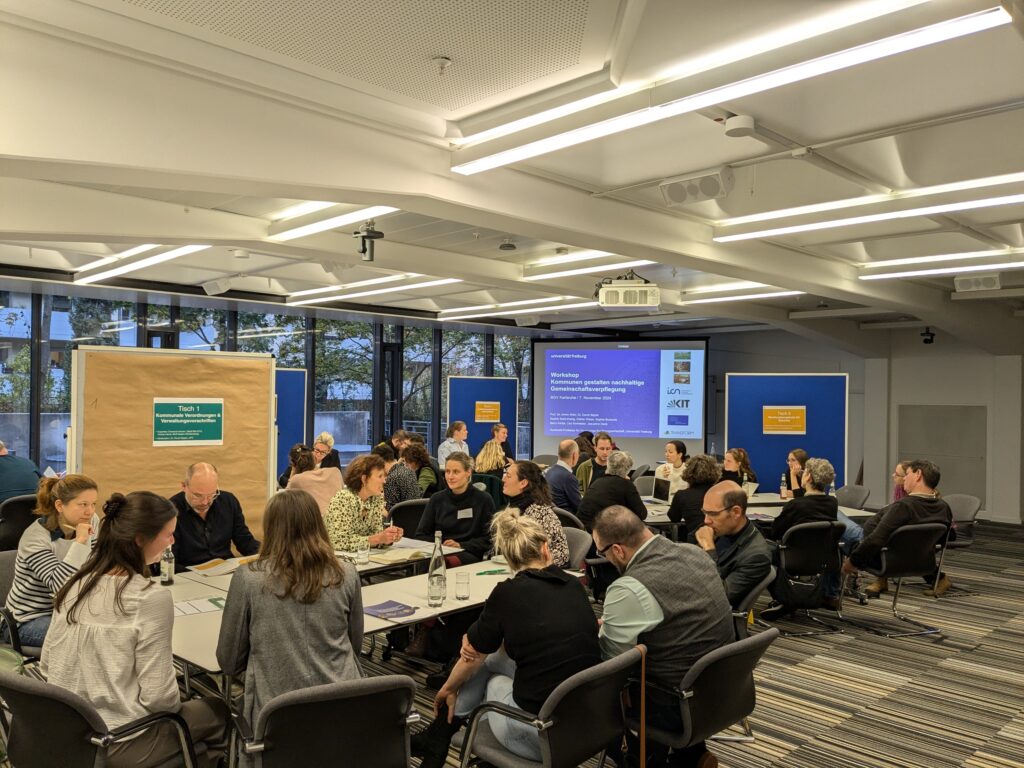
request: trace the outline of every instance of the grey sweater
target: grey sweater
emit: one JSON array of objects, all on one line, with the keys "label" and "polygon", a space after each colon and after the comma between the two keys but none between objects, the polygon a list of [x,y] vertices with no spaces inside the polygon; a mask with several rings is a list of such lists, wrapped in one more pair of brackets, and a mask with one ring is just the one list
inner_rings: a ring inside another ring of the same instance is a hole
[{"label": "grey sweater", "polygon": [[245,672],[243,713],[254,728],[262,708],[277,695],[304,688],[362,677],[358,656],[363,636],[363,614],[360,581],[354,566],[343,562],[344,580],[341,585],[325,589],[316,603],[304,604],[292,598],[281,599],[265,588],[269,580],[266,573],[252,569],[252,565],[242,566],[234,573],[227,597],[217,650],[217,658],[223,672],[230,674]]}]

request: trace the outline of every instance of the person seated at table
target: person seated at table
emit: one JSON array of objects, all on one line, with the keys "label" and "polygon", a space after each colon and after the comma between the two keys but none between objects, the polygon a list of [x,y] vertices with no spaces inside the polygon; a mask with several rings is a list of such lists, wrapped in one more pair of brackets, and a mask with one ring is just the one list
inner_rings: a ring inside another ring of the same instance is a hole
[{"label": "person seated at table", "polygon": [[[893,503],[905,498],[908,494],[904,488],[904,482],[906,475],[911,463],[910,461],[900,461],[895,467],[891,477],[893,483],[892,500]],[[865,587],[863,591],[868,597],[877,597],[882,593],[888,590],[888,578],[877,578]],[[861,538],[863,538],[863,530],[861,530]]]},{"label": "person seated at table", "polygon": [[501,446],[495,439],[486,441],[475,459],[475,473],[493,475],[497,479],[501,480],[509,460]]},{"label": "person seated at table", "polygon": [[0,440],[0,502],[13,497],[23,495],[35,494],[38,488],[39,481],[42,476],[35,464],[24,457],[12,455],[4,443]]},{"label": "person seated at table", "polygon": [[445,467],[447,488],[432,495],[425,508],[414,537],[426,541],[433,541],[435,531],[441,531],[443,545],[460,549],[459,553],[451,555],[462,564],[480,562],[491,548],[490,533],[490,523],[494,513],[494,503],[490,495],[474,487],[471,483],[473,467],[471,458],[460,451],[448,456]]},{"label": "person seated at table", "polygon": [[316,469],[334,467],[341,473],[342,468],[341,458],[339,453],[334,447],[334,439],[332,435],[326,431],[320,433],[316,438],[313,445],[313,454],[316,461]]},{"label": "person seated at table", "polygon": [[501,448],[507,460],[510,461],[515,459],[512,449],[508,442],[508,436],[509,432],[508,428],[505,424],[498,422],[493,425],[491,430],[492,434],[492,438]]},{"label": "person seated at table", "polygon": [[[103,506],[104,516],[91,557],[55,596],[53,621],[43,649],[40,670],[49,683],[70,691],[91,702],[108,728],[115,729],[147,715],[168,712],[180,714],[187,725],[194,743],[208,746],[202,764],[216,765],[224,749],[227,710],[221,698],[192,699],[182,703],[172,660],[172,628],[175,621],[173,593],[150,581],[149,569],[173,543],[178,511],[169,500],[146,490],[123,495],[115,492]],[[177,730],[166,721],[129,740],[109,745],[106,764],[115,768],[160,765],[181,753]]]},{"label": "person seated at table", "polygon": [[786,490],[780,494],[782,499],[791,499],[803,496],[805,492],[803,484],[804,471],[808,457],[807,452],[800,448],[791,450],[787,456],[787,470],[784,474],[786,481]]},{"label": "person seated at table", "polygon": [[614,449],[614,442],[611,436],[605,432],[599,432],[596,436],[594,442],[594,457],[578,464],[576,470],[576,476],[580,485],[581,493],[586,494],[592,482],[604,475],[606,471],[608,458]]},{"label": "person seated at table", "polygon": [[438,448],[437,457],[439,465],[444,465],[449,454],[456,452],[460,452],[469,455],[470,451],[466,438],[468,437],[468,427],[464,421],[453,421],[448,427],[446,431],[446,438]]},{"label": "person seated at table", "polygon": [[424,444],[416,442],[411,442],[402,450],[402,459],[405,465],[416,475],[421,497],[427,497],[438,491],[438,480],[434,469],[431,464],[431,459]]},{"label": "person seated at table", "polygon": [[686,488],[687,484],[683,476],[685,464],[688,459],[686,444],[680,440],[671,440],[666,443],[664,453],[666,462],[657,466],[653,477],[670,481],[669,493],[671,498],[676,493]]},{"label": "person seated at table", "polygon": [[724,583],[727,597],[732,606],[738,605],[749,592],[768,575],[771,567],[771,555],[769,547],[759,530],[746,517],[747,495],[739,485],[732,481],[723,480],[712,487],[704,497],[704,525],[691,534],[690,539],[703,549],[713,560]]},{"label": "person seated at table", "polygon": [[548,544],[554,565],[563,568],[572,565],[578,567],[580,563],[570,564],[568,544],[562,525],[554,510],[546,480],[538,465],[530,461],[520,460],[509,464],[505,474],[502,489],[510,506],[518,509],[524,517],[533,518],[540,524],[548,539]]},{"label": "person seated at table", "polygon": [[[497,584],[485,602],[479,618],[467,629],[459,660],[435,698],[435,718],[424,731],[412,737],[412,755],[424,757],[420,768],[439,768],[445,764],[450,740],[476,706],[485,701],[495,701],[536,714],[554,689],[571,676],[600,662],[597,623],[585,592],[578,580],[553,564],[547,538],[539,523],[511,508],[495,515],[492,527],[496,552],[504,556],[514,577]],[[517,756],[534,761],[541,761],[539,731],[494,713],[487,715],[487,722],[498,741]]]},{"label": "person seated at table", "polygon": [[757,477],[751,466],[749,455],[744,448],[731,448],[725,452],[721,476],[722,480],[729,480],[741,485],[748,482],[757,482]]},{"label": "person seated at table", "polygon": [[345,477],[345,486],[331,500],[324,520],[329,539],[334,550],[354,552],[365,547],[382,547],[392,544],[403,536],[403,530],[395,526],[384,527],[383,523],[386,513],[382,489],[385,481],[384,460],[375,454],[358,455],[349,465]]},{"label": "person seated at table", "polygon": [[232,557],[231,544],[244,556],[257,554],[260,545],[247,526],[239,501],[232,493],[220,490],[218,471],[211,463],[199,462],[187,467],[181,491],[170,498],[179,515],[177,531],[173,545],[176,571],[182,571],[191,565],[198,565],[217,558],[228,559]]},{"label": "person seated at table", "polygon": [[411,434],[403,429],[399,429],[386,440],[378,444],[379,445],[391,447],[396,456],[401,456],[401,451],[410,443]]},{"label": "person seated at table", "polygon": [[361,678],[359,658],[363,635],[363,615],[360,580],[355,566],[336,558],[315,498],[302,490],[287,490],[270,498],[264,513],[264,540],[259,559],[238,569],[233,575],[224,608],[216,655],[223,673],[233,675],[245,673],[242,712],[250,724],[255,724],[264,705],[274,697],[297,689]]},{"label": "person seated at table", "polygon": [[403,463],[397,460],[396,453],[386,444],[380,443],[371,452],[384,460],[385,478],[383,492],[385,508],[388,512],[397,504],[403,501],[421,498],[422,494],[415,473]]},{"label": "person seated at table", "polygon": [[580,454],[578,444],[572,439],[561,440],[558,446],[556,464],[547,469],[544,476],[548,483],[553,505],[557,507],[575,514],[579,507],[582,497],[579,485],[574,473],[574,469],[578,462]]},{"label": "person seated at table", "polygon": [[715,458],[705,453],[690,457],[687,461],[681,478],[689,485],[674,494],[668,513],[669,519],[677,523],[682,521],[685,529],[679,532],[678,540],[685,541],[688,534],[697,530],[704,522],[703,501],[708,490],[721,479],[721,470]]},{"label": "person seated at table", "polygon": [[292,472],[287,485],[287,490],[301,490],[310,494],[316,501],[322,515],[325,514],[332,498],[341,490],[343,484],[341,471],[334,467],[314,468],[315,462],[314,456],[310,448],[301,445],[292,448],[289,454]]},{"label": "person seated at table", "polygon": [[[798,524],[822,521],[829,522],[837,520],[838,512],[838,503],[834,496],[827,495],[827,490],[835,478],[834,468],[826,459],[808,458],[804,460],[804,469],[799,485],[803,490],[803,494],[787,502],[771,525],[771,539],[775,542],[781,542],[786,532]],[[781,572],[769,587],[773,600],[772,604],[761,612],[761,618],[771,621],[787,615],[795,610],[794,606],[786,604],[785,596],[789,593],[784,588],[788,577]],[[834,585],[829,584],[833,579],[826,579],[823,606],[833,609],[839,608],[838,591],[838,573]],[[779,566],[778,548],[774,543],[771,547],[773,564]]]},{"label": "person seated at table", "polygon": [[[906,525],[939,522],[952,529],[953,523],[952,512],[947,502],[940,498],[937,487],[941,478],[940,467],[927,459],[908,462],[902,484],[907,495],[879,511],[863,525],[863,539],[852,551],[843,565],[843,573],[852,575],[862,567],[880,567],[880,551],[896,528]],[[951,580],[945,572],[939,574],[937,581],[926,579],[932,585],[924,591],[927,596],[941,596],[953,586]],[[866,590],[870,595],[877,595],[887,590],[887,579],[880,579]],[[955,529],[947,533],[951,540],[955,539]]]},{"label": "person seated at table", "polygon": [[629,472],[633,465],[633,460],[630,454],[624,451],[617,451],[609,453],[604,473],[590,484],[589,488],[584,494],[578,510],[577,515],[590,532],[593,522],[599,512],[609,506],[620,505],[629,508],[642,520],[646,519],[648,512],[633,481],[629,479]]},{"label": "person seated at table", "polygon": [[596,450],[593,443],[593,433],[589,431],[583,431],[575,439],[580,452],[578,464],[589,460],[593,459],[596,454]]},{"label": "person seated at table", "polygon": [[[16,623],[20,641],[25,646],[42,647],[53,615],[53,597],[86,561],[91,551],[100,522],[96,512],[98,488],[93,478],[80,474],[71,474],[61,478],[43,478],[39,483],[34,513],[40,517],[27,527],[20,538],[15,560],[13,582],[6,600],[6,606],[11,612]],[[3,637],[6,642],[11,634],[4,624]]]}]

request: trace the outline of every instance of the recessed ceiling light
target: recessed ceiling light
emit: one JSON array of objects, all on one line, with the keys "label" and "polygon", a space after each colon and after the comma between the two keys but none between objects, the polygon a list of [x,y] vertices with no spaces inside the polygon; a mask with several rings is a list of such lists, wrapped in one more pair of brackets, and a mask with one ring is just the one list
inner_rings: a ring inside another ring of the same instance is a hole
[{"label": "recessed ceiling light", "polygon": [[520,306],[554,302],[563,300],[567,297],[559,296],[542,298],[490,304],[440,310],[438,314],[444,314],[473,311],[477,310]]},{"label": "recessed ceiling light", "polygon": [[777,291],[775,292],[769,292],[736,296],[718,297],[679,301],[678,304],[682,306],[694,304],[700,304],[719,303],[785,297],[798,295],[802,295],[806,292],[800,291]]},{"label": "recessed ceiling light", "polygon": [[418,289],[438,286],[463,282],[462,279],[441,279],[380,289],[319,297],[288,302],[288,306],[296,306],[345,300],[389,293],[410,291]]},{"label": "recessed ceiling light", "polygon": [[337,292],[353,288],[386,283],[422,276],[420,273],[403,273],[349,283],[345,283],[312,289],[308,289],[296,292],[289,295],[289,299],[305,296],[314,295],[324,293]]},{"label": "recessed ceiling light", "polygon": [[505,311],[503,310],[486,312],[462,316],[439,318],[444,321],[457,321],[487,317],[501,317],[525,314],[556,312],[564,310],[584,308],[598,306],[598,301],[589,301],[542,308],[530,307],[532,308]]},{"label": "recessed ceiling light", "polygon": [[159,244],[143,244],[113,255],[101,258],[88,264],[74,269],[76,273],[88,270],[95,269],[108,264],[161,247]]},{"label": "recessed ceiling light", "polygon": [[1019,262],[1012,262],[954,267],[936,268],[867,275],[860,275],[859,280],[879,280],[909,277],[916,277],[946,275],[985,271],[995,271],[1024,268],[1024,261]]},{"label": "recessed ceiling light", "polygon": [[284,221],[295,218],[329,208],[338,204],[334,202],[322,201],[303,201],[270,215],[271,221]]},{"label": "recessed ceiling light", "polygon": [[587,250],[574,253],[564,253],[549,257],[543,258],[531,263],[532,267],[550,266],[556,264],[571,263],[608,257],[616,255],[609,252],[594,250]]},{"label": "recessed ceiling light", "polygon": [[886,260],[865,263],[857,265],[863,269],[873,269],[897,266],[907,266],[916,264],[933,263],[976,259],[980,258],[1006,256],[1020,253],[1024,253],[1024,248],[1002,248],[990,250],[925,256]]},{"label": "recessed ceiling light", "polygon": [[282,231],[268,236],[268,239],[279,242],[283,242],[338,228],[369,219],[378,218],[397,211],[399,209],[389,206],[374,206],[342,214]]},{"label": "recessed ceiling light", "polygon": [[75,277],[75,284],[89,284],[114,277],[168,261],[176,258],[203,250],[212,247],[208,245],[190,245],[180,247],[164,253],[154,255],[141,260],[128,263],[120,263],[108,269],[92,274],[80,274]]},{"label": "recessed ceiling light", "polygon": [[522,279],[525,281],[537,281],[562,277],[612,271],[625,268],[629,268],[649,265],[656,262],[648,260],[635,260],[625,262],[611,263],[587,267],[534,275],[524,275]]}]

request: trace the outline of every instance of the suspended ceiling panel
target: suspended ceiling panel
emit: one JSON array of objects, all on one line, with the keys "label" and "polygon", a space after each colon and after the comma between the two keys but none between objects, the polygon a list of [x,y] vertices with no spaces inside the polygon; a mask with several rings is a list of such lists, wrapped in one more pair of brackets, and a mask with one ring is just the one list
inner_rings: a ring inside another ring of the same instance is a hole
[{"label": "suspended ceiling panel", "polygon": [[[252,54],[288,67],[351,85],[374,95],[396,97],[450,116],[475,113],[536,91],[562,84],[602,70],[614,35],[620,3],[613,0],[461,0],[451,3],[429,0],[229,0],[91,0],[91,4],[118,11],[239,52]],[[447,56],[452,62],[442,74],[434,58]]]}]

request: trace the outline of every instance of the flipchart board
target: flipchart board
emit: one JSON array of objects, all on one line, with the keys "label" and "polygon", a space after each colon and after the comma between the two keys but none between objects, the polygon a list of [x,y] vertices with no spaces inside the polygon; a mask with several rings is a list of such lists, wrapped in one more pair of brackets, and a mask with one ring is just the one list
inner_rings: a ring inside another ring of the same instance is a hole
[{"label": "flipchart board", "polygon": [[762,490],[775,491],[781,475],[786,471],[786,458],[789,451],[802,447],[810,456],[829,460],[836,470],[836,488],[846,485],[847,470],[848,374],[814,374],[726,373],[726,448],[741,447],[747,450]]},{"label": "flipchart board", "polygon": [[204,352],[83,346],[74,351],[72,365],[72,420],[75,445],[73,470],[95,478],[103,498],[116,491],[149,490],[169,497],[180,490],[186,466],[203,460],[218,467],[220,487],[237,495],[251,530],[260,537],[264,506],[275,485],[273,458],[276,438],[274,423],[274,357],[268,354]]},{"label": "flipchart board", "polygon": [[514,377],[467,377],[454,376],[448,378],[448,425],[457,419],[466,422],[469,432],[467,441],[474,455],[491,436],[491,429],[495,423],[503,423],[509,428],[508,442],[515,456],[518,415],[518,379]]}]

